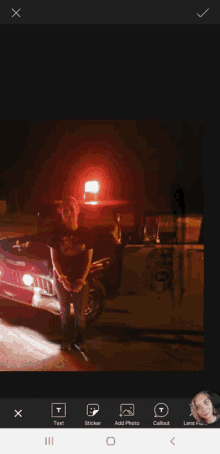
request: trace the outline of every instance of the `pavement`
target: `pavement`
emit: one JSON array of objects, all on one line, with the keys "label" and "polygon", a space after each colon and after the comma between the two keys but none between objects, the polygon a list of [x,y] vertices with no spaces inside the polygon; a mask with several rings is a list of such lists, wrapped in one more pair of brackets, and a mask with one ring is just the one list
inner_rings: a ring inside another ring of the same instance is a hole
[{"label": "pavement", "polygon": [[[68,370],[79,371],[204,371],[204,342],[203,333],[199,331],[182,329],[178,330],[171,326],[155,326],[150,317],[145,318],[141,312],[144,308],[140,301],[138,306],[133,295],[126,298],[118,296],[114,299],[106,301],[105,308],[98,320],[87,329],[85,344],[87,348],[90,364],[86,363],[79,353],[74,352],[70,355],[60,350],[60,345],[62,341],[62,334],[60,318],[46,311],[23,305],[4,298],[0,299],[0,337],[1,341],[0,364],[0,370],[39,370],[64,371]],[[152,303],[152,299],[148,299],[148,304]]]},{"label": "pavement", "polygon": [[[90,347],[94,360],[102,364],[103,370],[176,370],[193,371],[204,370],[204,311],[203,288],[200,273],[194,272],[193,277],[189,282],[193,285],[188,286],[189,279],[185,281],[186,287],[183,296],[178,283],[172,296],[169,290],[159,293],[146,287],[146,259],[150,251],[156,247],[151,248],[136,245],[126,247],[124,253],[121,287],[115,298],[106,301],[104,310],[99,318],[90,329],[90,337],[86,344]],[[197,264],[197,256],[194,260]],[[195,252],[198,248],[196,244]],[[201,254],[199,250],[199,258]]]},{"label": "pavement", "polygon": [[[86,345],[91,348],[93,360],[102,364],[103,370],[180,370],[191,371],[204,370],[204,340],[203,325],[195,325],[187,312],[191,306],[193,300],[183,302],[184,310],[176,308],[172,311],[170,298],[167,291],[158,301],[153,292],[149,292],[148,297],[124,296],[119,295],[112,300],[107,300],[104,311],[94,325],[90,327],[90,332]],[[199,301],[193,301],[200,313],[202,322],[203,309]]]},{"label": "pavement", "polygon": [[185,332],[203,333],[204,324],[203,315],[203,302],[201,298],[196,295],[183,298],[182,304],[172,308],[172,302],[169,290],[163,293],[159,298],[155,292],[149,291],[146,296],[127,295],[129,296],[120,295],[112,300],[108,300],[104,310],[96,323],[103,325],[114,325],[116,320],[121,323],[124,328],[131,329],[135,328],[139,330],[153,329],[154,330],[181,330]]}]

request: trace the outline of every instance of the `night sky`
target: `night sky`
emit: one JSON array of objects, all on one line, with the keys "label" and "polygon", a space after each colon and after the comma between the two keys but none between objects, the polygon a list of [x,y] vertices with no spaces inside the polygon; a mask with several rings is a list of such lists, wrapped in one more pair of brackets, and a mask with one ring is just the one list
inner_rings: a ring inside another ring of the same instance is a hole
[{"label": "night sky", "polygon": [[203,212],[203,141],[204,127],[195,121],[179,120],[99,120],[1,120],[0,125],[1,142],[0,199],[7,199],[7,203],[13,210],[14,190],[16,186],[20,209],[35,215],[42,205],[50,204],[54,200],[59,200],[65,194],[72,194],[78,199],[82,199],[85,179],[101,176],[102,184],[100,196],[103,200],[112,199],[131,201],[137,209],[144,209],[157,212],[173,211],[173,194],[178,187],[182,187],[187,212]]}]

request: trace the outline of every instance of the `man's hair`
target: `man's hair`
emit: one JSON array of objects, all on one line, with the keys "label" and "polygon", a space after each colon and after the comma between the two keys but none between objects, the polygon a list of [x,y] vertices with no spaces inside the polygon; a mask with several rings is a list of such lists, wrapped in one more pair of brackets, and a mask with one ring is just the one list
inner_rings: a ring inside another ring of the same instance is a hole
[{"label": "man's hair", "polygon": [[68,196],[64,198],[61,203],[61,208],[63,205],[64,204],[68,204],[73,205],[77,212],[77,214],[78,214],[80,210],[79,207],[77,200],[73,197],[72,196]]}]

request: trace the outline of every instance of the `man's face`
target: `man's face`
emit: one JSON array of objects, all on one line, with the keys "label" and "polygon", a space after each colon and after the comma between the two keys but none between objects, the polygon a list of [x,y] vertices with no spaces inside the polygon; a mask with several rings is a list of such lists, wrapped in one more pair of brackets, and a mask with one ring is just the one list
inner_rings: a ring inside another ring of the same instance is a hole
[{"label": "man's face", "polygon": [[210,418],[213,412],[213,408],[212,403],[208,397],[204,394],[202,393],[198,395],[195,400],[195,405],[197,412],[197,413],[201,418],[206,419]]},{"label": "man's face", "polygon": [[78,227],[78,216],[77,211],[74,205],[69,204],[65,204],[62,206],[61,213],[62,219],[64,223],[66,226],[67,227],[72,230],[76,230]]}]

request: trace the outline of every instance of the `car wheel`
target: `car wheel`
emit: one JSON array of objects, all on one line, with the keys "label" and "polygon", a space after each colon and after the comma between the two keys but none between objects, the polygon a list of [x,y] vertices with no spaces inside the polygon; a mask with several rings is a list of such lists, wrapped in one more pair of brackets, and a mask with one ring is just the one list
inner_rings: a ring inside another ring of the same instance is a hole
[{"label": "car wheel", "polygon": [[101,314],[103,310],[106,298],[106,294],[104,286],[98,280],[94,280],[90,282],[89,296],[87,306],[85,312],[86,320],[86,324],[89,325],[96,320]]}]

